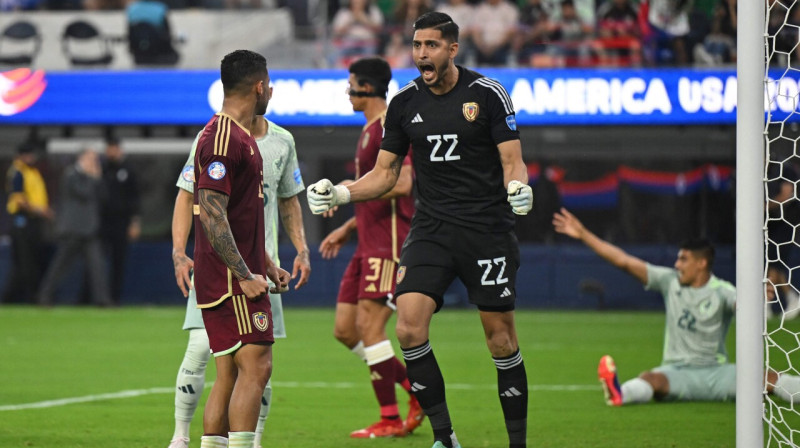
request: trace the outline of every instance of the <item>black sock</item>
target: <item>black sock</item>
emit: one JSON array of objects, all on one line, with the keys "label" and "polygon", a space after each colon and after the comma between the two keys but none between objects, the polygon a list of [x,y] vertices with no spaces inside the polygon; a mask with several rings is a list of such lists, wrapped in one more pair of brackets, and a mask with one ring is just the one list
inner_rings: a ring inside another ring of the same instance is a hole
[{"label": "black sock", "polygon": [[446,402],[444,381],[435,357],[428,341],[418,347],[402,348],[403,355],[406,365],[408,378],[411,385],[411,389],[429,420],[434,433],[434,439],[442,441],[446,447],[451,448],[450,435],[452,431],[452,426]]},{"label": "black sock", "polygon": [[521,354],[518,349],[513,355],[503,358],[493,358],[497,368],[498,378],[498,388],[500,395],[500,399],[511,448],[525,448],[526,444],[527,411],[528,405],[528,396],[527,377]]}]

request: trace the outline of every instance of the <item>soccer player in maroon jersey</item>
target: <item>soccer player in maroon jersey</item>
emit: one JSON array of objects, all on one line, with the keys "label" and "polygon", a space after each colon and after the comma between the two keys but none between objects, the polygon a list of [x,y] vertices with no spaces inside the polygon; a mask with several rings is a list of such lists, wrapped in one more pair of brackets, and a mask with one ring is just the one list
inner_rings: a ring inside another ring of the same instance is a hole
[{"label": "soccer player in maroon jersey", "polygon": [[[401,245],[408,233],[414,209],[411,193],[412,185],[410,157],[406,157],[397,182],[392,190],[375,200],[355,204],[355,216],[327,236],[321,244],[320,251],[325,259],[335,257],[352,232],[358,228],[358,247],[341,280],[336,310],[335,337],[368,365],[373,388],[379,403],[381,419],[368,427],[352,432],[351,437],[362,438],[403,436],[420,426],[424,415],[415,397],[411,394],[405,366],[398,360],[384,330],[392,313],[397,264]],[[367,121],[358,140],[355,162],[357,178],[370,171],[374,167],[380,147],[387,104],[386,97],[389,82],[392,75],[390,67],[386,61],[376,56],[359,60],[350,65],[348,94],[354,111],[363,112]],[[409,411],[406,421],[400,420],[394,383],[398,383],[410,394]]]},{"label": "soccer player in maroon jersey", "polygon": [[253,446],[262,392],[271,374],[273,336],[270,303],[266,296],[269,286],[265,276],[274,282],[276,292],[287,287],[290,274],[276,266],[265,251],[262,175],[263,162],[255,141],[246,125],[252,123],[253,117],[265,114],[269,95],[269,79],[265,57],[251,51],[237,50],[225,56],[221,64],[221,77],[224,93],[222,110],[207,123],[199,140],[195,157],[195,183],[194,205],[195,227],[204,229],[195,233],[194,284],[217,370],[217,378],[210,393],[204,412],[204,434],[201,440],[201,448],[249,448]]}]

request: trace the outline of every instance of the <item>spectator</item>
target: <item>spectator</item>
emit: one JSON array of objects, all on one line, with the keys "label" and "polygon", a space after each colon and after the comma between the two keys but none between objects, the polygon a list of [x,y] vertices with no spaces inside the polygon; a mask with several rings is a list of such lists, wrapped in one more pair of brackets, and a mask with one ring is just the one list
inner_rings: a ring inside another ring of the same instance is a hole
[{"label": "spectator", "polygon": [[6,187],[8,198],[6,208],[10,216],[11,263],[1,301],[5,303],[13,303],[30,302],[34,299],[43,268],[41,263],[42,241],[42,229],[45,220],[52,218],[46,187],[41,174],[34,164],[37,162],[36,147],[33,143],[26,143],[18,147],[18,153],[7,173]]},{"label": "spectator", "polygon": [[176,65],[180,57],[172,45],[172,36],[168,18],[168,7],[162,2],[150,0],[127,0],[126,14],[128,23],[128,29],[129,49],[136,65]]},{"label": "spectator", "polygon": [[333,64],[337,66],[348,66],[351,61],[365,55],[374,55],[378,47],[379,35],[384,23],[384,17],[378,8],[369,0],[349,0],[349,5],[339,9],[333,19],[332,27],[334,44],[337,50],[336,59]]},{"label": "spectator", "polygon": [[0,0],[0,11],[10,11],[33,10],[38,9],[40,5],[41,1],[39,0]]},{"label": "spectator", "polygon": [[[715,9],[714,16],[711,22],[711,30],[701,43],[694,46],[693,51],[694,60],[695,64],[713,66],[734,63],[736,62],[736,39],[735,28],[731,28],[731,17],[727,15],[724,9],[718,5]],[[733,34],[729,34],[732,29]]]},{"label": "spectator", "polygon": [[521,8],[519,28],[519,32],[516,34],[514,44],[517,55],[518,63],[524,66],[528,65],[535,66],[547,66],[551,65],[549,56],[546,55],[547,45],[549,41],[550,31],[550,18],[548,13],[541,0],[528,0],[526,4]]},{"label": "spectator", "polygon": [[100,236],[110,257],[111,299],[115,304],[119,304],[123,289],[125,265],[127,254],[128,242],[139,238],[141,231],[139,213],[139,192],[136,173],[124,154],[118,139],[111,137],[106,142],[105,157],[102,164],[102,183],[105,196],[101,209]]},{"label": "spectator", "polygon": [[648,59],[654,65],[665,64],[685,65],[688,61],[686,46],[686,36],[690,33],[689,18],[689,12],[691,8],[692,0],[649,0],[648,7],[648,22],[652,32],[648,46]]},{"label": "spectator", "polygon": [[89,10],[119,10],[124,9],[125,5],[124,0],[84,0],[83,5],[84,9]]},{"label": "spectator", "polygon": [[102,174],[97,153],[87,149],[80,154],[74,166],[70,167],[63,177],[61,188],[61,201],[57,218],[58,248],[54,259],[48,269],[38,293],[38,304],[43,305],[52,305],[55,291],[63,277],[70,273],[75,257],[81,257],[89,274],[92,296],[96,304],[107,306],[111,304],[108,295],[108,291],[100,241],[98,237],[102,188],[101,178]]},{"label": "spectator", "polygon": [[561,17],[551,23],[551,32],[550,36],[551,42],[549,49],[554,56],[561,61],[557,64],[562,66],[589,65],[591,52],[589,41],[593,34],[593,27],[578,16],[573,0],[563,0],[561,4]]},{"label": "spectator", "polygon": [[605,66],[630,65],[636,65],[640,62],[641,42],[642,33],[639,26],[637,10],[629,0],[610,0],[600,6],[597,12],[597,33],[596,48],[600,57],[600,64]]},{"label": "spectator", "polygon": [[472,40],[472,30],[475,11],[475,7],[466,0],[447,0],[438,5],[435,9],[452,17],[453,21],[459,25],[459,50],[454,62],[459,65],[471,65],[474,58],[475,49]]},{"label": "spectator", "polygon": [[388,41],[384,52],[387,60],[392,67],[408,67],[414,64],[411,55],[411,43],[413,36],[413,23],[418,17],[427,12],[431,11],[429,0],[399,0],[397,7],[387,24],[387,29]]},{"label": "spectator", "polygon": [[477,52],[476,59],[477,65],[490,66],[503,66],[507,64],[510,53],[512,41],[517,32],[517,26],[519,22],[519,11],[516,5],[504,0],[485,0],[476,7],[475,16],[478,20],[473,20],[473,31],[472,36]]}]

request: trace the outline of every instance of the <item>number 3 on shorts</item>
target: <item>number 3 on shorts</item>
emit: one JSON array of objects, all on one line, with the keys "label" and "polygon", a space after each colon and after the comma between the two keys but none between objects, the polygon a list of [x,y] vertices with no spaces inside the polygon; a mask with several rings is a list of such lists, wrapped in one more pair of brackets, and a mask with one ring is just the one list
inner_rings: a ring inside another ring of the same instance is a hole
[{"label": "number 3 on shorts", "polygon": [[[499,258],[477,260],[477,264],[483,268],[484,270],[481,280],[481,285],[500,285],[508,282],[508,278],[504,277],[506,262],[506,257],[497,257]],[[495,266],[497,267],[497,273],[495,279],[490,279],[492,271]]]}]

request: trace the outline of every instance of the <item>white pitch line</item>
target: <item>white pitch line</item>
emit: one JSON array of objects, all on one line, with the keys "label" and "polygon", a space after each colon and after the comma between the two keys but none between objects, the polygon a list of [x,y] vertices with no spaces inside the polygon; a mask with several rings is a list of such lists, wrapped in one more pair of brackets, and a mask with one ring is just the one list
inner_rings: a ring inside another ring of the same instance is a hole
[{"label": "white pitch line", "polygon": [[[17,411],[22,410],[48,408],[80,403],[135,397],[154,394],[169,394],[174,393],[175,387],[158,387],[145,389],[126,390],[110,393],[98,394],[21,404],[0,406],[0,411]],[[277,388],[349,389],[359,387],[363,387],[363,383],[343,382],[290,382],[277,381],[272,384]],[[528,384],[529,391],[593,391],[599,389],[598,385],[558,385]],[[487,384],[478,385],[453,383],[455,384],[446,384],[446,389],[467,390],[483,390],[496,389],[497,385]],[[206,383],[205,388],[209,387],[214,383]]]}]

